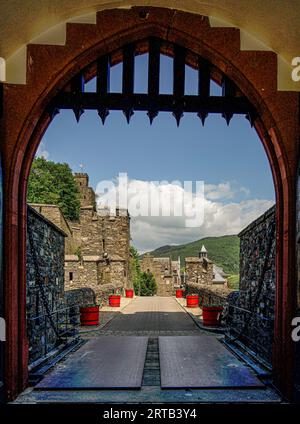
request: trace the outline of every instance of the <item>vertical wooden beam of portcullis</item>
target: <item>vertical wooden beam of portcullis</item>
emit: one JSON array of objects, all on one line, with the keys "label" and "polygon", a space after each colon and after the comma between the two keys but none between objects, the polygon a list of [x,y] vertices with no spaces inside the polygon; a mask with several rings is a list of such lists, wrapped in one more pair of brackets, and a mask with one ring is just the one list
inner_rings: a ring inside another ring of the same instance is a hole
[{"label": "vertical wooden beam of portcullis", "polygon": [[110,91],[110,55],[104,55],[98,59],[97,64],[97,80],[96,91],[99,98],[99,103],[98,114],[101,119],[103,125],[104,125],[106,118],[109,114],[109,109],[106,107],[105,102],[107,95]]},{"label": "vertical wooden beam of portcullis", "polygon": [[160,39],[152,37],[149,40],[149,51],[148,74],[148,89],[149,105],[147,114],[152,125],[153,120],[158,114],[159,107],[158,102],[159,90],[160,68]]},{"label": "vertical wooden beam of portcullis", "polygon": [[125,106],[123,112],[125,116],[128,123],[130,122],[130,119],[134,113],[133,108],[133,103],[134,81],[134,66],[135,48],[135,44],[127,44],[123,49],[123,70],[122,89],[122,93],[124,97],[125,101]]},{"label": "vertical wooden beam of portcullis", "polygon": [[210,95],[210,64],[204,59],[198,56],[198,95],[200,102],[200,107],[197,114],[201,121],[203,126],[208,115],[208,111],[205,109],[204,105]]},{"label": "vertical wooden beam of portcullis", "polygon": [[185,71],[186,49],[183,47],[175,44],[174,47],[173,75],[173,84],[174,106],[173,115],[176,120],[177,126],[179,126],[181,118],[183,117],[184,104],[185,80]]}]

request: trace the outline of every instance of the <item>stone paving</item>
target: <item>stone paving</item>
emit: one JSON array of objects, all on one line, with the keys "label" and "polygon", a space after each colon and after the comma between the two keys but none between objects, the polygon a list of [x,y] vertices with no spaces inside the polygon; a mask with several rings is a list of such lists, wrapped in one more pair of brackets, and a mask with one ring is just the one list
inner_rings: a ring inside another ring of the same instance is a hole
[{"label": "stone paving", "polygon": [[82,333],[82,337],[87,338],[96,337],[100,335],[131,335],[144,336],[146,335],[154,337],[175,335],[173,336],[212,334],[209,332],[198,328],[192,318],[188,315],[175,298],[154,296],[155,297],[136,297],[125,305],[121,306],[120,311],[116,312],[108,311],[104,310],[104,312],[100,311],[100,319],[103,323],[94,330]]},{"label": "stone paving", "polygon": [[175,299],[179,304],[187,313],[191,314],[195,317],[199,318],[199,320],[202,316],[202,310],[200,307],[192,308],[187,308],[186,305],[187,302],[185,298],[175,298]]},{"label": "stone paving", "polygon": [[169,297],[156,297],[137,297],[128,305],[123,309],[122,313],[117,316],[104,327],[105,330],[112,331],[172,331],[176,332],[181,331],[193,331],[197,330],[197,327],[193,321],[173,298]]}]

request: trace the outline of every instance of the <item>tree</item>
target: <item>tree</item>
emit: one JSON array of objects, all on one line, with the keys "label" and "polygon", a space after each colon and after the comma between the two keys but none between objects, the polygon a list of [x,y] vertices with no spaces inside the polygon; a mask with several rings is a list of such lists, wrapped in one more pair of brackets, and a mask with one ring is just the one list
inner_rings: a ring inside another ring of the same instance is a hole
[{"label": "tree", "polygon": [[157,283],[152,273],[141,272],[140,266],[139,255],[137,250],[132,246],[130,248],[130,277],[133,284],[134,290],[136,295],[143,296],[152,296],[156,294],[157,290]]},{"label": "tree", "polygon": [[30,203],[56,204],[60,207],[65,217],[70,220],[79,220],[79,215],[80,205],[79,190],[68,163],[57,163],[41,158],[36,158],[33,162],[28,184],[27,201]]},{"label": "tree", "polygon": [[152,273],[148,272],[142,272],[140,275],[140,296],[152,296],[156,294],[157,290],[157,284],[155,279]]},{"label": "tree", "polygon": [[133,284],[134,290],[136,295],[140,295],[140,277],[141,273],[139,257],[138,252],[133,246],[130,246],[130,278]]}]

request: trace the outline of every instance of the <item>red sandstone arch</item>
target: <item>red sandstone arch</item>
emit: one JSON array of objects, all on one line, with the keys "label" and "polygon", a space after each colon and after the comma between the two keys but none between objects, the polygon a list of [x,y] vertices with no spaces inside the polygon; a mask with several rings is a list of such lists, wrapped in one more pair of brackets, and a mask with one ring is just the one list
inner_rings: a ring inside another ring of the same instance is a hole
[{"label": "red sandstone arch", "polygon": [[29,45],[27,51],[27,85],[4,84],[4,112],[0,128],[1,132],[4,181],[5,228],[4,241],[5,315],[7,326],[6,361],[6,373],[5,378],[7,398],[12,400],[27,384],[27,349],[25,312],[26,290],[25,278],[26,264],[25,252],[26,232],[26,185],[33,157],[39,142],[50,121],[46,108],[51,99],[72,77],[102,54],[117,50],[123,45],[152,35],[181,45],[205,58],[235,82],[252,103],[260,115],[255,122],[255,127],[267,152],[274,179],[277,204],[277,251],[276,276],[277,280],[276,311],[273,367],[276,382],[285,395],[292,396],[294,358],[290,324],[296,308],[295,247],[295,220],[296,186],[299,128],[299,96],[296,92],[277,92],[277,58],[275,53],[259,51],[240,51],[239,30],[234,28],[211,28],[206,17],[160,8],[147,8],[147,14],[141,14],[142,7],[128,10],[117,9],[97,13],[97,25],[83,24],[67,24],[66,46]]}]

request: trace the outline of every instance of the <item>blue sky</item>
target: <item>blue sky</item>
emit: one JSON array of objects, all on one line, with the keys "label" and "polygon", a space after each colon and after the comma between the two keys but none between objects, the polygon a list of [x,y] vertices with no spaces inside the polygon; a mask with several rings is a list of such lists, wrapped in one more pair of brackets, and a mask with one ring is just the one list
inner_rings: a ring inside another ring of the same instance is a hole
[{"label": "blue sky", "polygon": [[[38,154],[43,154],[50,160],[69,163],[74,172],[80,172],[80,164],[84,164],[84,171],[90,175],[90,184],[96,189],[98,182],[104,179],[115,179],[120,172],[126,172],[130,180],[140,181],[165,180],[170,181],[203,180],[215,193],[220,184],[227,184],[230,195],[214,195],[210,199],[219,206],[217,214],[226,206],[234,205],[239,206],[240,215],[235,226],[224,225],[224,233],[236,232],[269,207],[274,201],[274,188],[269,164],[261,142],[256,133],[244,116],[234,116],[228,128],[224,119],[218,115],[209,115],[203,128],[198,117],[194,114],[185,114],[178,129],[174,117],[168,113],[160,113],[151,126],[145,112],[136,112],[128,125],[122,112],[111,112],[103,126],[96,111],[85,112],[78,125],[72,111],[62,111],[55,118],[44,135]],[[141,251],[169,243],[174,244],[193,240],[208,235],[222,235],[222,225],[218,224],[215,228],[211,225],[205,229],[194,231],[179,229],[177,223],[173,228],[168,220],[169,233],[163,231],[163,218],[159,227],[152,225],[150,216],[143,228],[141,219],[132,220],[133,241]],[[147,77],[147,55],[136,58],[136,92],[145,92]],[[160,92],[170,93],[172,88],[172,60],[163,56],[161,71]],[[121,77],[122,65],[112,67],[111,80],[111,91],[119,91],[121,87]],[[186,93],[190,94],[195,93],[197,85],[197,73],[187,67],[187,76]],[[212,82],[211,89],[213,94],[220,95],[220,88]],[[92,91],[96,88],[93,80],[87,86],[87,90]],[[150,232],[158,234],[152,240]],[[141,237],[146,231],[147,237]]]}]

